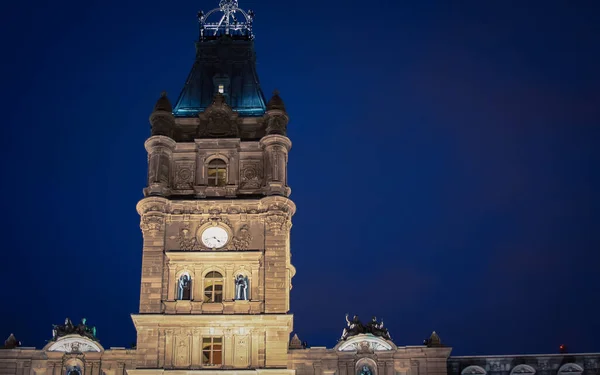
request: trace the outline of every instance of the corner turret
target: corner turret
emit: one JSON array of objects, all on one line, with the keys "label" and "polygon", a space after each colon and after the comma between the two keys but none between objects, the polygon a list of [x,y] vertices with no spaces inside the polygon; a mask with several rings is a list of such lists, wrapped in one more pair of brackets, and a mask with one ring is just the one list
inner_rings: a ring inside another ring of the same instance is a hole
[{"label": "corner turret", "polygon": [[272,135],[274,134],[286,136],[287,134],[287,125],[289,121],[289,117],[286,111],[284,102],[279,95],[279,91],[275,90],[272,97],[267,104],[267,110],[265,115],[266,131],[266,135]]},{"label": "corner turret", "polygon": [[162,92],[160,97],[155,104],[154,109],[149,119],[151,126],[151,135],[153,136],[160,135],[172,138],[175,125],[175,119],[172,113],[172,106],[167,96],[166,92]]}]

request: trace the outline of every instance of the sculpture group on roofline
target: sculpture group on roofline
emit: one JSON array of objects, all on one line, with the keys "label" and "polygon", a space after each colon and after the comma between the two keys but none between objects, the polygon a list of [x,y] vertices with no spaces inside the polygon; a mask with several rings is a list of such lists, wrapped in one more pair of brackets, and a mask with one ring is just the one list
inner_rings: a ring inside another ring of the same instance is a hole
[{"label": "sculpture group on roofline", "polygon": [[354,315],[353,319],[349,321],[349,314],[346,314],[346,319],[347,325],[344,329],[340,340],[345,340],[349,337],[354,336],[360,334],[371,334],[375,336],[380,337],[386,340],[391,340],[388,330],[383,325],[383,321],[377,322],[376,316],[373,316],[371,321],[365,325],[360,322],[358,316]]},{"label": "sculpture group on roofline", "polygon": [[85,337],[98,342],[96,335],[96,326],[88,326],[86,323],[86,318],[83,318],[78,325],[74,325],[71,320],[67,317],[63,325],[53,325],[52,333],[52,337],[51,341],[56,341],[60,337],[72,334],[78,334]]}]

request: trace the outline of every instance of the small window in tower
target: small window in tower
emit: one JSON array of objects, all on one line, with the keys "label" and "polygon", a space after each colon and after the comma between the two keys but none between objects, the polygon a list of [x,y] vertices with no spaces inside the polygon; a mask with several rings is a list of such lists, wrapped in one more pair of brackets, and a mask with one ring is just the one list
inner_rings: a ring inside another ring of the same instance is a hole
[{"label": "small window in tower", "polygon": [[224,85],[222,84],[221,83],[218,87],[218,89],[219,93],[223,94],[224,92]]},{"label": "small window in tower", "polygon": [[202,354],[202,364],[205,366],[217,366],[222,365],[222,337],[203,337]]},{"label": "small window in tower", "polygon": [[220,272],[212,271],[205,276],[204,285],[204,302],[207,303],[212,303],[210,302],[218,303],[222,302],[223,296],[223,277]]},{"label": "small window in tower", "polygon": [[207,172],[208,178],[207,182],[209,186],[226,186],[226,181],[227,171],[226,164],[223,160],[219,159],[215,159],[209,163]]}]

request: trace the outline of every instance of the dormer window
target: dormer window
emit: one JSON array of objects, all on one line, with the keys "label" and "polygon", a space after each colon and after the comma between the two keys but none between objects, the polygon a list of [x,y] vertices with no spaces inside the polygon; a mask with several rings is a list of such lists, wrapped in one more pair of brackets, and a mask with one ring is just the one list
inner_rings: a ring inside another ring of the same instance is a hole
[{"label": "dormer window", "polygon": [[222,159],[216,159],[211,161],[208,165],[207,178],[208,176],[207,182],[208,186],[226,186],[227,182],[227,165]]},{"label": "dormer window", "polygon": [[224,94],[224,86],[223,84],[219,84],[218,87],[218,91],[220,94]]}]

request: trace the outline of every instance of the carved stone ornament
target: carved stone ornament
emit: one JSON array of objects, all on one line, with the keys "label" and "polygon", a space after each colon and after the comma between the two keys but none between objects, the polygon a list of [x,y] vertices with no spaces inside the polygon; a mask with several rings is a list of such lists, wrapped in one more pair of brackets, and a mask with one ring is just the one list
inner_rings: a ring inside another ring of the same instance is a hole
[{"label": "carved stone ornament", "polygon": [[372,353],[376,351],[387,351],[392,350],[392,345],[384,339],[374,336],[370,334],[361,334],[343,342],[338,348],[338,351],[355,351],[359,353]]},{"label": "carved stone ornament", "polygon": [[57,341],[53,342],[47,350],[54,352],[76,353],[91,352],[101,352],[102,350],[100,346],[95,342],[82,336],[76,335],[70,336],[65,336],[58,339]]},{"label": "carved stone ornament", "polygon": [[245,189],[257,189],[261,187],[262,183],[262,164],[260,160],[247,160],[241,162],[241,171],[240,175],[241,177],[240,188]]},{"label": "carved stone ornament", "polygon": [[199,136],[204,137],[238,137],[239,134],[237,122],[237,116],[225,101],[225,97],[221,94],[217,93],[214,98],[213,102],[204,112],[199,115],[200,121]]},{"label": "carved stone ornament", "polygon": [[195,235],[194,236],[187,225],[181,228],[178,235],[177,239],[181,250],[188,251],[194,250],[198,250],[200,246]]},{"label": "carved stone ornament", "polygon": [[175,178],[175,185],[177,189],[193,189],[193,184],[194,174],[193,163],[180,163],[176,165]]},{"label": "carved stone ornament", "polygon": [[239,230],[237,235],[233,238],[232,242],[235,249],[238,250],[248,250],[252,239],[252,236],[247,225],[243,225]]},{"label": "carved stone ornament", "polygon": [[265,217],[265,223],[267,227],[268,230],[276,232],[280,231],[286,228],[287,216],[285,215],[269,215]]},{"label": "carved stone ornament", "polygon": [[145,233],[156,233],[164,228],[164,219],[163,215],[155,214],[146,214],[142,216],[140,226],[141,230]]}]

